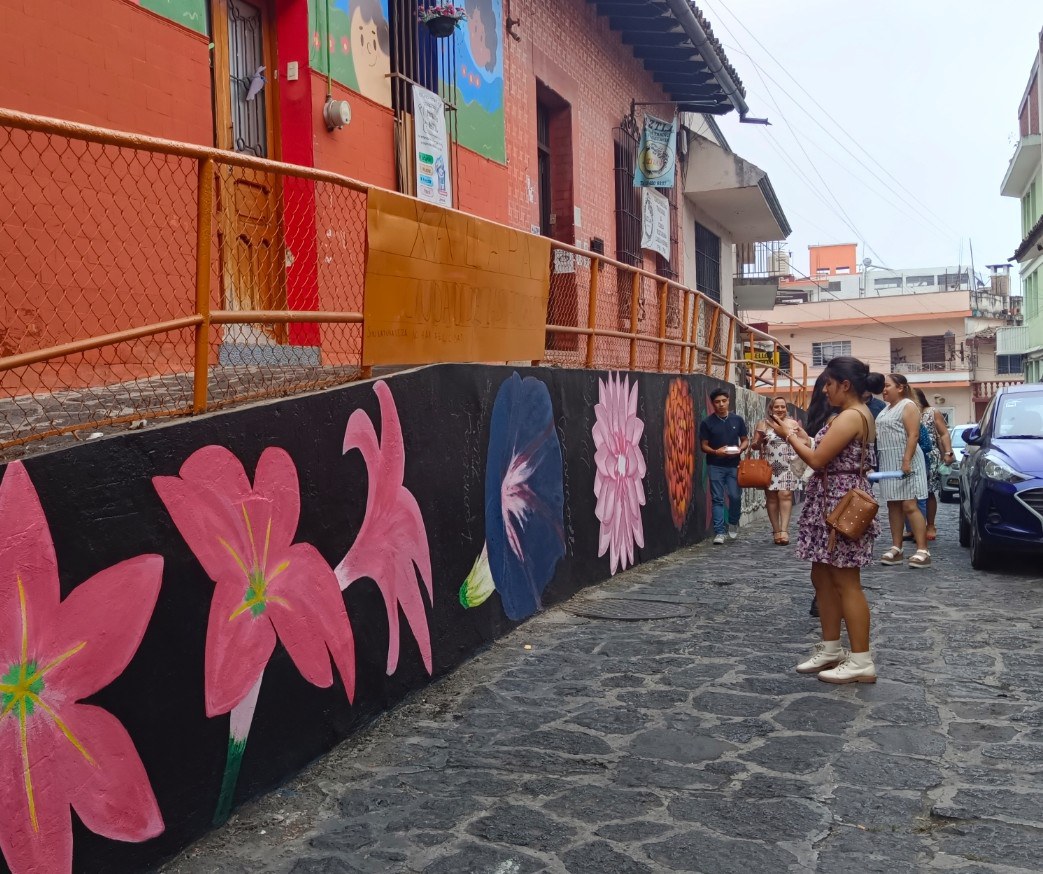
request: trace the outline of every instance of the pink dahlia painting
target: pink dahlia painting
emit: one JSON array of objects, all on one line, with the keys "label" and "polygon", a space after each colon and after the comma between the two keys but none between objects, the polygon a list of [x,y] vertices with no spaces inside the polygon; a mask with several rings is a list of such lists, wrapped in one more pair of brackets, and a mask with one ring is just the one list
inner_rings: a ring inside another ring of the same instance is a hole
[{"label": "pink dahlia painting", "polygon": [[412,630],[426,671],[432,673],[432,656],[429,626],[422,588],[427,594],[428,603],[433,600],[432,568],[425,525],[417,500],[404,485],[405,447],[399,416],[390,388],[383,380],[373,384],[381,410],[381,428],[379,441],[371,419],[363,410],[356,410],[349,418],[343,442],[343,453],[359,450],[367,467],[368,487],[366,514],[355,541],[335,572],[342,590],[361,578],[373,579],[383,595],[388,620],[389,642],[386,672],[389,677],[397,670],[400,648],[400,610]]},{"label": "pink dahlia painting", "polygon": [[286,451],[271,446],[260,455],[252,486],[240,460],[225,447],[210,445],[196,451],[183,464],[178,477],[154,477],[153,484],[183,538],[215,585],[208,623],[205,654],[205,704],[208,717],[231,712],[228,760],[215,822],[224,822],[230,809],[263,674],[278,638],[305,680],[319,688],[333,685],[333,660],[350,700],[354,693],[355,662],[353,637],[341,591],[331,567],[311,543],[294,543],[300,512],[299,482],[294,462]]},{"label": "pink dahlia painting", "polygon": [[595,407],[595,422],[592,433],[595,446],[595,470],[594,491],[596,499],[595,514],[600,523],[599,544],[599,557],[608,552],[611,575],[634,563],[634,547],[644,547],[643,525],[640,508],[646,503],[643,481],[647,467],[640,445],[644,424],[637,414],[638,388],[636,381],[631,387],[629,377],[609,373],[607,381],[599,380],[599,400]]},{"label": "pink dahlia painting", "polygon": [[112,839],[138,843],[163,833],[164,823],[148,777],[130,735],[118,719],[101,707],[80,703],[119,677],[137,651],[154,610],[162,581],[163,559],[157,555],[141,555],[100,571],[60,601],[59,576],[51,533],[34,487],[22,464],[9,464],[0,487],[0,686],[0,848],[13,874],[63,874],[72,870],[73,838],[70,806],[89,830]]}]

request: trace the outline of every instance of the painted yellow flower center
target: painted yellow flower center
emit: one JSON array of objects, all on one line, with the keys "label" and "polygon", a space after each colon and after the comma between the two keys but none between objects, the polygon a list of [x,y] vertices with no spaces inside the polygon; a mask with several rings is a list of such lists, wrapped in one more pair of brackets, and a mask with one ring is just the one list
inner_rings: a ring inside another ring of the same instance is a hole
[{"label": "painted yellow flower center", "polygon": [[19,599],[21,626],[21,651],[19,661],[10,665],[0,680],[0,721],[13,713],[18,720],[20,744],[23,769],[23,779],[33,831],[39,831],[28,749],[27,722],[38,709],[50,719],[90,765],[96,765],[95,761],[54,710],[43,698],[46,685],[43,677],[85,647],[87,642],[80,642],[41,668],[35,659],[29,659],[28,626],[24,586],[19,576],[17,582]]},{"label": "painted yellow flower center", "polygon": [[270,603],[275,603],[288,608],[289,604],[283,599],[269,594],[268,590],[271,582],[289,567],[289,560],[280,563],[269,574],[268,569],[268,558],[272,521],[271,515],[269,515],[262,552],[258,553],[252,522],[245,503],[241,507],[250,545],[250,554],[248,562],[223,538],[218,538],[219,542],[230,554],[244,574],[246,587],[242,602],[236,608],[229,617],[229,621],[247,613],[256,618],[262,616]]}]

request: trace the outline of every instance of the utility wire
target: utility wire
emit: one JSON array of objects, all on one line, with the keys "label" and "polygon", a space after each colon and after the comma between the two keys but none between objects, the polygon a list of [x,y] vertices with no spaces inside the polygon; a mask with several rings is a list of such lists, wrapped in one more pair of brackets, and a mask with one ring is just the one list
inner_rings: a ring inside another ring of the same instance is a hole
[{"label": "utility wire", "polygon": [[[725,10],[765,53],[839,130],[846,136],[875,164],[900,187],[907,187],[904,183],[896,177],[867,150],[836,119],[786,68],[726,4],[723,0],[715,0]],[[943,217],[936,213],[911,191],[912,198],[933,215],[954,233],[954,229],[947,225]],[[850,151],[824,127],[813,114],[800,107],[820,127],[844,148]]]}]

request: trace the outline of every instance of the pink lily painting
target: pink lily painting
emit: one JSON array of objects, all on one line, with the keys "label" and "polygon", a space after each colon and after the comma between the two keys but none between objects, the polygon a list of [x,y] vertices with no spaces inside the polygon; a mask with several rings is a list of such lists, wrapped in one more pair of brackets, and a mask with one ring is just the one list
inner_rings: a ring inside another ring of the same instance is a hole
[{"label": "pink lily painting", "polygon": [[426,528],[416,499],[404,485],[405,451],[400,421],[391,391],[383,380],[373,384],[381,410],[381,431],[379,441],[370,417],[362,410],[354,411],[348,421],[343,444],[344,454],[357,449],[361,453],[367,467],[368,483],[367,509],[362,526],[349,552],[335,570],[342,589],[362,578],[372,579],[378,586],[385,600],[389,633],[389,645],[386,672],[389,677],[397,668],[400,651],[400,609],[412,631],[427,673],[432,673],[431,639],[422,587],[430,604],[433,598],[432,570]]},{"label": "pink lily painting", "polygon": [[63,602],[60,597],[58,568],[52,537],[38,495],[24,467],[15,461],[7,467],[0,489],[0,689],[0,849],[13,874],[66,874],[72,870],[73,844],[71,808],[90,831],[118,841],[141,842],[163,833],[164,823],[145,768],[128,732],[115,716],[98,706],[81,703],[120,676],[138,649],[152,615],[161,586],[164,559],[157,555],[141,555],[104,569],[76,587]]},{"label": "pink lily painting", "polygon": [[355,689],[355,662],[353,636],[340,588],[331,568],[312,544],[294,543],[300,512],[300,494],[296,466],[283,449],[270,447],[260,455],[252,486],[240,460],[225,447],[211,445],[194,452],[182,465],[179,477],[156,477],[153,484],[183,538],[215,585],[208,624],[205,653],[205,704],[208,717],[231,711],[228,757],[215,823],[227,820],[264,671],[279,639],[303,678],[319,688],[333,685],[335,665],[350,701]]}]

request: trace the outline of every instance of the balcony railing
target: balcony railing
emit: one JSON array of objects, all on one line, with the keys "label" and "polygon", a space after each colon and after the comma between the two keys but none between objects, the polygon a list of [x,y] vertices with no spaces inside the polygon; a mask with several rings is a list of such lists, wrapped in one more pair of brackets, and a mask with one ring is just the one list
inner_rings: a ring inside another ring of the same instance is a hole
[{"label": "balcony railing", "polygon": [[969,370],[969,364],[955,361],[951,362],[892,362],[892,372],[905,374],[912,373],[935,372],[963,372]]},{"label": "balcony railing", "polygon": [[[463,250],[470,268],[494,273],[510,246],[486,242],[525,232],[398,196],[336,174],[205,147],[123,133],[0,109],[0,290],[0,450],[60,434],[146,419],[197,413],[248,400],[310,391],[370,376],[370,363],[393,366],[520,357],[468,354],[441,324],[483,325],[505,318],[513,296],[478,285],[452,297],[454,284],[423,279],[411,308],[431,317],[434,348],[419,341],[393,345],[394,360],[367,352],[369,337],[401,336],[394,325],[408,320],[406,310],[386,312],[388,297],[369,291],[374,258],[387,265],[403,232],[426,242],[425,259],[458,275]],[[526,250],[550,261],[546,316],[521,327],[508,320],[511,341],[523,330],[538,343],[531,364],[703,374],[730,381],[740,368],[752,386],[787,386],[795,403],[804,404],[808,370],[773,337],[746,325],[704,294],[589,251],[534,237]],[[748,340],[768,351],[752,375],[740,347]],[[524,261],[525,276],[542,283],[548,265]],[[438,243],[450,231],[465,238],[463,249]],[[391,212],[404,204],[425,220],[414,219]],[[374,242],[370,221],[384,230],[384,246]],[[531,349],[531,339],[514,348]]]},{"label": "balcony railing", "polygon": [[972,396],[974,401],[978,402],[991,400],[999,389],[1011,386],[1022,384],[1024,380],[1023,376],[1019,377],[1012,374],[1009,378],[1001,380],[981,381],[972,382]]},{"label": "balcony railing", "polygon": [[736,265],[734,278],[737,283],[762,283],[791,275],[788,247],[785,241],[764,242],[737,244],[736,249]]}]

